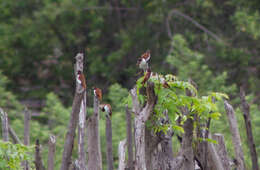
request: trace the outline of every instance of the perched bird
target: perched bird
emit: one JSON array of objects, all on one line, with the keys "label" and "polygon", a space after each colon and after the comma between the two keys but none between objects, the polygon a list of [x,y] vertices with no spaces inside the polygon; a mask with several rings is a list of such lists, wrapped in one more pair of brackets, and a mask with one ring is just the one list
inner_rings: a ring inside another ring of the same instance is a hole
[{"label": "perched bird", "polygon": [[98,88],[94,87],[93,89],[94,91],[94,95],[99,99],[97,100],[102,101],[102,90]]},{"label": "perched bird", "polygon": [[151,75],[151,71],[150,68],[148,68],[145,74],[145,76],[142,82],[140,83],[143,85],[148,81]]},{"label": "perched bird", "polygon": [[76,80],[85,90],[86,88],[86,82],[84,74],[79,70],[78,69]]},{"label": "perched bird", "polygon": [[143,53],[139,59],[138,58],[137,64],[139,67],[139,68],[144,70],[145,72],[148,68],[148,62],[151,57],[150,52],[150,50],[147,50],[144,54]]},{"label": "perched bird", "polygon": [[106,112],[106,116],[110,116],[111,118],[112,114],[112,109],[110,104],[102,104],[101,103],[100,108],[102,112]]}]

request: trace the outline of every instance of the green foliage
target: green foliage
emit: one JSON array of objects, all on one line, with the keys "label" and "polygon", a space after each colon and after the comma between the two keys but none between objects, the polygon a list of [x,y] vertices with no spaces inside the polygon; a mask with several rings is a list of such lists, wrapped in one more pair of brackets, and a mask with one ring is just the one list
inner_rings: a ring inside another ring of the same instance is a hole
[{"label": "green foliage", "polygon": [[22,170],[23,168],[20,164],[24,161],[28,161],[32,167],[30,168],[34,169],[33,164],[33,158],[32,160],[33,154],[33,147],[30,146],[30,147],[24,145],[18,144],[13,144],[9,142],[3,142],[1,139],[0,142],[0,169],[7,169],[18,170]]},{"label": "green foliage", "polygon": [[[154,83],[154,87],[155,93],[157,97],[157,102],[154,109],[155,114],[153,114],[152,122],[147,124],[153,129],[155,133],[160,131],[167,132],[168,129],[171,128],[178,133],[184,133],[183,129],[181,126],[189,118],[193,119],[193,116],[196,115],[200,121],[200,123],[204,123],[210,118],[214,120],[218,120],[221,115],[217,106],[216,101],[222,100],[222,98],[228,99],[229,98],[226,94],[222,93],[211,93],[207,96],[199,96],[197,91],[195,87],[191,84],[187,82],[178,80],[177,80],[176,76],[174,79],[168,79],[175,76],[169,74],[166,76],[160,75],[154,76],[150,76],[152,77],[148,80]],[[164,111],[168,110],[168,114],[171,124],[160,124],[160,120],[165,117]],[[143,80],[143,76],[137,80],[137,92],[138,96],[144,96],[139,93],[140,89],[142,86],[140,82]],[[187,108],[190,114],[186,115],[182,114],[182,109]],[[163,83],[167,83],[170,87],[168,88],[163,87]],[[181,119],[181,124],[180,125],[176,122],[177,119]],[[192,95],[188,97],[186,94],[188,90]],[[142,97],[140,98],[146,98]]]}]

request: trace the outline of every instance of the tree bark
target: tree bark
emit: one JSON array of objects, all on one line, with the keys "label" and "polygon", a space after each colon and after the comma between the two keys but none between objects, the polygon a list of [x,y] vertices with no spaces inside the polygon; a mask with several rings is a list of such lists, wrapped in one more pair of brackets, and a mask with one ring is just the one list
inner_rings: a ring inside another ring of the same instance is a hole
[{"label": "tree bark", "polygon": [[35,164],[36,170],[45,170],[44,166],[43,165],[42,156],[41,158],[40,148],[39,139],[36,140],[35,151]]},{"label": "tree bark", "polygon": [[84,97],[81,104],[79,116],[78,134],[78,162],[80,170],[86,170],[86,157],[85,142],[86,124],[86,90],[84,93]]},{"label": "tree bark", "polygon": [[[193,136],[193,120],[190,118],[186,118],[188,119],[184,122],[183,128],[184,130],[184,134],[182,139],[181,152],[184,157],[184,162],[182,168],[182,170],[193,170],[194,168],[194,155],[192,146]],[[187,116],[188,117],[189,113],[188,109],[186,107],[184,108],[183,109],[183,114]]]},{"label": "tree bark", "polygon": [[[126,167],[125,160],[126,144],[126,140],[123,140],[119,142],[118,149],[118,153],[119,161],[118,170],[125,170]],[[134,169],[129,169],[132,170]]]},{"label": "tree bark", "polygon": [[88,156],[87,167],[88,170],[101,170],[102,168],[102,161],[100,145],[99,125],[99,101],[94,94],[94,114],[89,117],[87,125],[87,152]]},{"label": "tree bark", "polygon": [[250,107],[245,98],[245,93],[242,87],[240,87],[240,96],[242,107],[243,115],[245,123],[247,135],[247,139],[250,151],[252,164],[252,169],[257,170],[259,170],[258,161],[257,153],[256,150],[253,135],[251,122],[250,113]]},{"label": "tree bark", "polygon": [[3,141],[5,142],[9,141],[8,128],[9,124],[8,126],[8,118],[6,112],[4,112],[2,108],[0,108],[0,112],[2,123],[2,131]]},{"label": "tree bark", "polygon": [[107,168],[108,166],[107,170],[113,170],[113,157],[112,142],[112,131],[111,120],[109,115],[107,115],[106,118],[106,152],[107,164]]},{"label": "tree bark", "polygon": [[56,139],[54,135],[50,135],[48,145],[49,143],[48,156],[48,170],[54,170],[54,162],[56,147]]},{"label": "tree bark", "polygon": [[239,170],[243,170],[247,169],[245,167],[244,156],[242,148],[241,140],[238,127],[237,122],[235,115],[235,113],[233,108],[226,100],[224,103],[229,123],[230,129],[232,136],[232,141],[234,146],[236,158],[237,165],[237,169]]},{"label": "tree bark", "polygon": [[127,169],[131,170],[134,169],[133,160],[133,150],[132,135],[132,128],[131,113],[129,110],[128,106],[126,104],[126,120],[127,128],[126,126],[127,132],[127,146],[128,154]]},{"label": "tree bark", "polygon": [[150,82],[149,81],[146,90],[147,98],[147,102],[144,108],[143,107],[141,111],[139,104],[137,96],[136,88],[135,88],[131,90],[131,94],[133,99],[133,109],[135,113],[135,143],[136,147],[135,160],[135,170],[147,170],[146,164],[145,153],[145,123],[148,119],[153,109],[157,99],[156,98],[154,91],[154,84]]},{"label": "tree bark", "polygon": [[[24,112],[24,145],[29,146],[30,144],[30,124],[31,116],[31,112],[26,108]],[[28,161],[25,161],[24,164],[24,168],[25,170],[29,170],[29,166]]]},{"label": "tree bark", "polygon": [[223,170],[231,170],[230,161],[230,157],[229,159],[228,155],[224,141],[224,136],[221,134],[215,134],[211,137],[214,137],[212,138],[218,142],[219,143],[214,146],[216,146],[216,150],[221,160],[223,166]]},{"label": "tree bark", "polygon": [[[73,100],[71,116],[68,128],[64,145],[64,149],[62,158],[62,162],[60,170],[68,170],[71,163],[71,158],[73,147],[75,135],[75,132],[79,117],[79,113],[81,104],[84,94],[84,90],[82,86],[76,81],[76,92],[74,96],[74,100]],[[83,72],[83,54],[79,53],[76,57],[76,63],[74,68],[75,74],[75,78],[77,75],[77,71],[79,71]]]}]

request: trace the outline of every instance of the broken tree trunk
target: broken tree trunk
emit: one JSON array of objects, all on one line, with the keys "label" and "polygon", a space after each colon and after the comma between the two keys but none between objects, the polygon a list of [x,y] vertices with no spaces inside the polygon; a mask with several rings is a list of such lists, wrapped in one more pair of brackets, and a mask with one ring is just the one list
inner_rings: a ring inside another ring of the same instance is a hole
[{"label": "broken tree trunk", "polygon": [[80,170],[86,170],[86,157],[85,142],[86,124],[86,90],[84,93],[84,96],[81,104],[79,116],[78,134],[78,162]]},{"label": "broken tree trunk", "polygon": [[36,139],[35,152],[35,166],[36,170],[45,170],[45,168],[44,168],[42,159],[40,149],[39,139]]},{"label": "broken tree trunk", "polygon": [[133,160],[133,149],[132,134],[132,128],[131,113],[129,110],[128,105],[126,105],[126,120],[127,128],[126,126],[127,132],[127,146],[128,154],[127,169],[131,170],[134,169]]},{"label": "broken tree trunk", "polygon": [[99,102],[98,98],[94,95],[94,112],[89,118],[87,124],[87,155],[88,153],[87,160],[88,158],[87,165],[87,169],[90,170],[101,170],[102,168],[102,161],[100,145],[99,125]]},{"label": "broken tree trunk", "polygon": [[145,123],[148,119],[151,113],[152,112],[156,102],[156,97],[154,91],[154,84],[148,81],[146,90],[147,98],[147,102],[144,108],[141,109],[138,100],[137,95],[136,88],[132,89],[131,92],[132,97],[133,101],[133,110],[135,114],[135,143],[136,147],[135,160],[135,170],[145,170],[147,169],[146,165],[145,152]]},{"label": "broken tree trunk", "polygon": [[230,161],[230,157],[229,159],[228,155],[224,141],[224,136],[222,134],[218,134],[217,133],[213,134],[212,138],[218,142],[219,143],[215,145],[216,149],[217,152],[219,156],[223,166],[223,170],[231,170]]},{"label": "broken tree trunk", "polygon": [[[118,170],[125,170],[126,168],[125,160],[126,144],[126,139],[121,141],[120,140],[118,147],[118,153],[119,161]],[[132,170],[134,169],[129,169]]]},{"label": "broken tree trunk", "polygon": [[[69,124],[65,140],[63,153],[61,166],[60,170],[68,170],[71,163],[71,158],[73,147],[75,135],[75,132],[79,117],[79,113],[81,104],[84,94],[84,89],[76,80],[76,93],[75,93],[73,102],[71,115]],[[74,72],[75,70],[75,76],[77,76],[77,72],[80,71],[82,72],[83,70],[83,55],[84,54],[80,53],[74,58],[76,58],[76,62]]]},{"label": "broken tree trunk", "polygon": [[248,103],[246,102],[244,89],[243,89],[241,85],[240,90],[240,96],[242,107],[243,115],[245,123],[247,136],[247,139],[250,151],[252,163],[252,169],[257,170],[259,170],[258,161],[257,153],[256,150],[253,135],[251,122],[250,113],[250,107]]},{"label": "broken tree trunk", "polygon": [[107,166],[107,170],[113,170],[113,157],[112,142],[112,133],[111,118],[108,113],[106,116],[106,150]]},{"label": "broken tree trunk", "polygon": [[8,118],[6,112],[5,113],[1,107],[0,109],[0,114],[2,122],[2,131],[3,141],[7,142],[8,140],[9,142],[8,129],[8,125],[9,127],[8,122]]},{"label": "broken tree trunk", "polygon": [[[145,148],[146,154],[145,156],[147,169],[152,170],[159,170],[157,169],[164,170],[171,170],[175,168],[174,165],[174,160],[172,146],[172,139],[173,133],[171,129],[168,130],[167,133],[162,132],[158,132],[155,134],[151,129],[151,128],[146,127],[145,130]],[[168,112],[166,109],[164,112],[165,117],[160,119],[160,123],[165,125],[169,124]]]},{"label": "broken tree trunk", "polygon": [[54,170],[54,162],[56,147],[56,139],[54,135],[50,135],[48,145],[49,143],[48,156],[48,170]]},{"label": "broken tree trunk", "polygon": [[232,136],[232,141],[234,146],[236,158],[237,165],[237,169],[239,170],[243,170],[247,169],[245,167],[244,156],[242,148],[241,140],[238,127],[237,122],[235,115],[235,113],[233,107],[226,101],[224,101],[225,108],[227,115],[229,123],[230,129]]}]

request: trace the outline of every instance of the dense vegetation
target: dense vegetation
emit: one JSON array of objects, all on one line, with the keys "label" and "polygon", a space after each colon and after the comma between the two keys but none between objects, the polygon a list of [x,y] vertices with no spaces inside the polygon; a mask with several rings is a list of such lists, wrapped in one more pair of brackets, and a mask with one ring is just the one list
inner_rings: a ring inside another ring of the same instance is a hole
[{"label": "dense vegetation", "polygon": [[[237,106],[236,111],[240,129],[247,167],[251,167],[250,155],[247,145],[243,118],[239,104],[239,86],[246,87],[247,98],[251,108],[251,116],[258,155],[260,155],[260,126],[259,105],[260,93],[259,88],[260,78],[260,26],[259,1],[255,0],[248,1],[244,0],[200,0],[192,1],[170,0],[166,1],[150,0],[139,1],[135,0],[128,1],[82,0],[75,2],[70,0],[40,1],[24,0],[26,1],[2,0],[0,4],[0,70],[0,105],[8,114],[12,126],[21,139],[23,135],[23,106],[20,102],[28,99],[44,101],[44,106],[39,108],[31,108],[36,114],[31,122],[31,144],[38,138],[43,146],[43,156],[45,163],[47,159],[47,146],[49,134],[53,134],[57,137],[56,170],[59,167],[62,153],[63,142],[71,108],[72,95],[74,91],[73,63],[75,54],[80,51],[84,52],[86,58],[84,71],[86,76],[88,89],[88,106],[92,106],[92,85],[104,89],[104,100],[112,104],[113,110],[112,124],[113,128],[113,145],[115,161],[117,161],[117,147],[119,140],[125,139],[125,117],[123,100],[127,98],[129,89],[136,83],[138,70],[136,66],[137,58],[147,49],[151,49],[151,67],[153,71],[161,73],[170,73],[176,75],[182,80],[186,81],[191,77],[198,86],[200,97],[214,91],[221,92],[228,94],[233,105]],[[229,153],[233,154],[232,144],[226,118],[224,114],[219,121],[215,121],[211,127],[211,131],[224,133]],[[102,155],[105,156],[105,116],[101,115],[101,137]],[[224,113],[223,104],[219,103],[220,113]],[[92,108],[88,107],[90,114]]]}]

